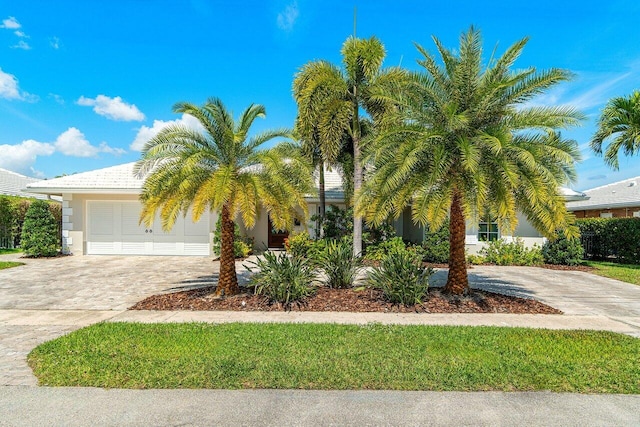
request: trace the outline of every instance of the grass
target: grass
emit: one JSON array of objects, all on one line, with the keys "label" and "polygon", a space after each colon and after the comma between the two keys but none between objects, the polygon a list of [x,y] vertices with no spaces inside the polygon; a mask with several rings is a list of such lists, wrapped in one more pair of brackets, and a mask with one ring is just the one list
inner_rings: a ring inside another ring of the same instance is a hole
[{"label": "grass", "polygon": [[586,265],[596,268],[595,269],[594,273],[598,275],[619,280],[637,285],[640,285],[640,265],[626,264],[622,264],[600,261],[586,261]]},{"label": "grass", "polygon": [[518,328],[374,325],[296,324],[167,324],[101,323],[82,329],[39,346],[29,354],[28,361],[42,386],[89,386],[113,388],[195,388],[362,389],[427,390],[548,390],[561,392],[608,393],[640,393],[640,339],[607,332],[587,331],[555,331]]},{"label": "grass", "polygon": [[9,254],[20,253],[23,251],[20,249],[16,249],[0,248],[0,255]]},{"label": "grass", "polygon": [[0,262],[0,270],[18,266],[23,265],[25,264],[20,262],[1,261]]}]

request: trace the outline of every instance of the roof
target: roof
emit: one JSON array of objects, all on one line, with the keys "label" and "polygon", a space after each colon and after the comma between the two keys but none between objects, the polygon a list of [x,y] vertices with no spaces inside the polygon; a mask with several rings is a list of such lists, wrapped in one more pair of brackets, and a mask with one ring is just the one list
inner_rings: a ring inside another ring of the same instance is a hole
[{"label": "roof", "polygon": [[47,197],[42,195],[37,195],[24,191],[28,184],[39,181],[39,179],[25,176],[5,169],[0,168],[0,195],[5,195],[23,197],[33,197],[41,199],[47,199]]},{"label": "roof", "polygon": [[[29,192],[45,194],[81,193],[124,194],[136,194],[141,192],[144,180],[136,177],[133,173],[135,162],[110,167],[41,181],[34,179],[26,186]],[[344,195],[341,176],[336,169],[329,170],[325,168],[325,192],[327,201],[339,202],[344,200]],[[307,195],[307,199],[317,200],[317,195]],[[315,177],[316,188],[318,184],[318,175],[316,172]]]},{"label": "roof", "polygon": [[633,207],[640,207],[640,176],[636,177],[598,187],[583,191],[590,198],[587,200],[571,202],[567,203],[567,209],[571,211],[593,209],[603,209]]},{"label": "roof", "polygon": [[566,187],[559,187],[559,193],[564,197],[565,201],[569,202],[574,201],[587,200],[589,197],[585,193],[581,193]]},{"label": "roof", "polygon": [[47,194],[78,193],[112,193],[116,194],[131,193],[140,193],[144,180],[136,177],[133,173],[135,162],[124,164],[96,170],[65,176],[48,180],[43,180],[27,185],[27,190],[33,192]]}]

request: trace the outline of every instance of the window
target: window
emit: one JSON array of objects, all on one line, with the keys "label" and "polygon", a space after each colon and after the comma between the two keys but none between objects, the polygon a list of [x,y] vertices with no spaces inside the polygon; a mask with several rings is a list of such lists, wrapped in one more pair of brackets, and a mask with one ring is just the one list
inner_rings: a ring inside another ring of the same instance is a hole
[{"label": "window", "polygon": [[640,217],[640,211],[634,211],[633,213],[633,217]]},{"label": "window", "polygon": [[482,242],[498,240],[499,236],[498,226],[497,222],[484,221],[479,223],[478,240]]},{"label": "window", "polygon": [[612,218],[613,216],[612,212],[601,212],[600,215],[601,218]]}]

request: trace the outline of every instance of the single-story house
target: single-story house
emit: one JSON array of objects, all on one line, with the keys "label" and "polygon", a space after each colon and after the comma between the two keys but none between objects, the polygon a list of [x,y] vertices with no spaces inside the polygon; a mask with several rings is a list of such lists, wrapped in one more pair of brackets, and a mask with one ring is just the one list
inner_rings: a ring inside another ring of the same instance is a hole
[{"label": "single-story house", "polygon": [[587,198],[579,201],[572,201],[567,203],[567,209],[575,214],[576,218],[594,218],[640,217],[640,176],[635,177],[583,191]]},{"label": "single-story house", "polygon": [[[135,163],[128,163],[107,168],[40,181],[26,185],[27,191],[39,194],[57,195],[62,197],[63,210],[62,229],[63,251],[77,255],[92,254],[169,255],[211,255],[213,233],[218,216],[215,212],[203,215],[198,222],[193,222],[191,215],[179,218],[170,232],[164,232],[158,220],[150,228],[138,223],[142,206],[139,199],[143,183],[142,179],[136,177],[133,172]],[[240,224],[242,234],[252,238],[256,248],[281,247],[287,234],[271,228],[267,213],[263,211],[253,228],[248,231]],[[336,170],[325,172],[326,203],[344,208],[344,199],[340,176]],[[319,199],[311,195],[306,198],[310,214],[318,212]],[[306,227],[301,224],[296,226],[296,230],[301,231]]]},{"label": "single-story house", "polygon": [[43,194],[35,194],[27,192],[24,189],[28,184],[40,181],[40,179],[26,176],[4,169],[0,168],[0,196],[4,195],[29,198],[36,198],[46,200],[50,198]]},{"label": "single-story house", "polygon": [[[139,198],[144,181],[133,174],[134,162],[27,184],[27,191],[39,194],[62,196],[63,211],[62,238],[64,251],[78,255],[90,254],[171,255],[211,255],[213,232],[218,218],[215,212],[203,215],[198,222],[193,222],[191,215],[179,218],[170,232],[164,232],[158,220],[150,228],[139,223],[141,205]],[[486,242],[500,238],[508,240],[518,237],[522,238],[526,245],[542,244],[545,238],[522,217],[513,235],[502,233],[496,223],[486,222],[468,225],[466,240],[468,253],[475,253],[485,246]],[[273,228],[265,211],[263,211],[252,229],[246,229],[240,224],[241,233],[253,239],[255,248],[281,248],[286,234]],[[344,193],[340,174],[335,170],[325,170],[326,205],[344,208]],[[425,228],[412,223],[409,208],[394,224],[397,234],[407,241],[420,242],[424,239]],[[310,214],[316,214],[319,209],[319,201],[316,193],[306,197]],[[567,200],[581,199],[585,196],[567,189],[561,189]],[[297,224],[294,231],[308,230],[312,235],[316,224]]]}]

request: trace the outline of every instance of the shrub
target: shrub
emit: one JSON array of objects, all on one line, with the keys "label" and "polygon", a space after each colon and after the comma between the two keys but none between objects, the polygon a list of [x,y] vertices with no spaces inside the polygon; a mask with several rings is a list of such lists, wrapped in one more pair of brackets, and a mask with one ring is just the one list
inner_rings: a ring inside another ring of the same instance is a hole
[{"label": "shrub", "polygon": [[483,256],[475,254],[471,254],[467,256],[467,262],[472,265],[481,265],[485,262],[485,258]]},{"label": "shrub", "polygon": [[58,230],[58,226],[54,217],[50,210],[47,202],[40,200],[35,200],[29,207],[26,213],[22,231],[21,242],[21,246],[25,254],[29,256],[43,256],[47,257],[57,255],[59,247],[58,243],[59,239],[57,235]]},{"label": "shrub", "polygon": [[524,266],[538,265],[543,263],[543,258],[539,247],[535,246],[531,248],[526,248],[522,239],[517,238],[512,242],[508,243],[501,239],[490,242],[488,246],[479,251],[485,258],[485,262],[492,263],[499,265],[526,265]]},{"label": "shrub", "polygon": [[313,248],[314,242],[306,231],[298,233],[292,233],[285,241],[285,250],[293,256],[296,257],[307,258],[310,251]]},{"label": "shrub", "polygon": [[372,260],[381,260],[385,258],[387,254],[394,250],[404,250],[406,247],[401,237],[395,237],[388,240],[382,242],[376,245],[370,246],[366,248],[366,252],[365,259]]},{"label": "shrub", "polygon": [[426,268],[422,267],[422,260],[420,255],[416,253],[405,249],[393,248],[390,252],[385,255],[381,261],[380,266],[373,269],[368,276],[368,281],[369,285],[382,290],[385,296],[390,302],[406,305],[418,304],[422,302],[427,293],[429,284],[428,280],[433,271],[431,268]]},{"label": "shrub", "polygon": [[332,288],[343,288],[352,286],[359,270],[361,266],[361,257],[354,256],[352,245],[349,239],[342,239],[340,240],[333,240],[328,242],[324,251],[318,257],[317,262],[326,275],[326,285]]},{"label": "shrub", "polygon": [[613,261],[624,263],[631,263],[640,264],[640,222],[640,218],[589,218],[577,220],[576,224],[580,229],[585,256],[598,259],[608,259],[613,257]]},{"label": "shrub", "polygon": [[0,248],[14,248],[14,232],[16,224],[16,219],[15,210],[11,201],[8,197],[0,197]]},{"label": "shrub", "polygon": [[[353,209],[342,209],[332,204],[326,211],[325,214],[324,219],[320,225],[324,231],[324,239],[339,239],[351,234],[353,229]],[[318,215],[313,215],[310,220],[315,221],[319,219]]]},{"label": "shrub", "polygon": [[[302,257],[289,257],[284,252],[277,255],[268,251],[255,262],[248,262],[260,270],[251,276],[250,283],[254,285],[256,294],[266,296],[270,302],[277,302],[282,304],[287,308],[294,302],[299,301],[315,292],[315,287],[311,285],[315,276],[314,270],[309,262]],[[251,271],[251,266],[245,266]]]},{"label": "shrub", "polygon": [[449,222],[447,220],[440,229],[433,233],[429,232],[426,233],[422,246],[424,250],[424,255],[423,260],[428,262],[439,263],[447,263],[449,259],[449,253],[450,249],[449,242]]},{"label": "shrub", "polygon": [[578,265],[582,262],[584,251],[580,239],[576,238],[568,239],[562,233],[554,240],[549,240],[542,246],[542,253],[545,263],[560,265]]},{"label": "shrub", "polygon": [[[253,244],[252,239],[243,237],[240,233],[239,226],[235,223],[234,238],[234,256],[237,258],[247,258],[253,251]],[[213,244],[212,248],[214,253],[219,256],[221,248],[221,218],[218,218],[213,238]]]}]

